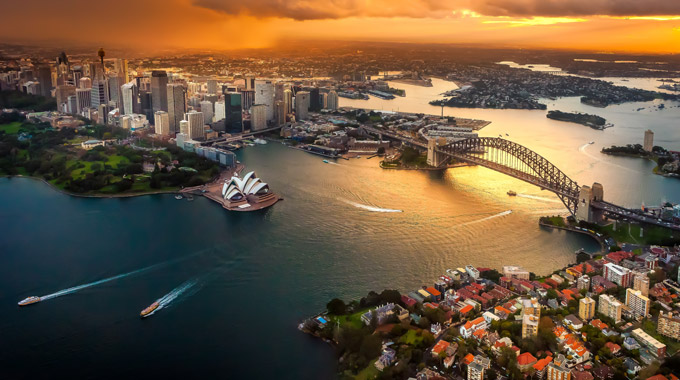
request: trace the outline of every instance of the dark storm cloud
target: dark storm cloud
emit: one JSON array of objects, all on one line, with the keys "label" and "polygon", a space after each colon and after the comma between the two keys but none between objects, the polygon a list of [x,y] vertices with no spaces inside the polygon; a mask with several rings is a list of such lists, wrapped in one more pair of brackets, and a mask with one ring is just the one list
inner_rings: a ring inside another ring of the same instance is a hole
[{"label": "dark storm cloud", "polygon": [[467,9],[488,16],[506,16],[521,17],[544,16],[560,17],[601,15],[622,16],[680,15],[680,0],[439,0],[328,0],[324,1],[306,0],[193,0],[194,5],[231,15],[246,14],[260,18],[271,17],[288,18],[297,20],[338,19],[352,17],[409,17],[414,18],[451,16],[456,11]]}]

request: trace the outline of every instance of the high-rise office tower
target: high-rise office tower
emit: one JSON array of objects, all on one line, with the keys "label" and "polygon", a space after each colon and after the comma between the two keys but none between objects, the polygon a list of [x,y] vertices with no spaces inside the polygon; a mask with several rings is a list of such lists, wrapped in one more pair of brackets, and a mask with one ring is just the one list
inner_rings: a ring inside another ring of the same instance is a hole
[{"label": "high-rise office tower", "polygon": [[52,71],[50,65],[40,65],[37,69],[37,78],[40,83],[41,89],[40,94],[45,97],[51,96],[52,82]]},{"label": "high-rise office tower", "polygon": [[314,87],[314,88],[309,89],[309,93],[310,103],[309,110],[313,111],[314,112],[318,112],[321,108],[321,103],[320,92],[318,87]]},{"label": "high-rise office tower", "polygon": [[179,129],[179,122],[184,119],[184,117],[186,110],[186,92],[184,88],[181,84],[171,84],[167,86],[167,105],[170,123],[170,130],[176,133]]},{"label": "high-rise office tower", "polygon": [[79,114],[84,110],[82,109],[89,108],[91,105],[91,89],[76,89],[77,105],[77,113]]},{"label": "high-rise office tower", "polygon": [[168,112],[168,106],[167,89],[168,81],[167,72],[160,70],[155,70],[152,72],[151,83],[151,89],[152,111],[154,112],[162,110]]},{"label": "high-rise office tower", "polygon": [[255,76],[252,74],[246,74],[245,77],[245,90],[255,90]]},{"label": "high-rise office tower", "polygon": [[224,100],[220,100],[215,103],[215,114],[214,118],[215,122],[225,119],[226,115],[225,101]]},{"label": "high-rise office tower", "polygon": [[152,102],[152,93],[149,91],[142,91],[140,87],[139,93],[139,97],[141,114],[145,115],[148,121],[153,117]]},{"label": "high-rise office tower", "polygon": [[121,86],[120,97],[121,95],[121,101],[119,105],[119,110],[121,115],[130,115],[134,113],[140,113],[141,108],[139,104],[139,93],[137,85],[135,81],[131,81]]},{"label": "high-rise office tower", "polygon": [[283,98],[285,113],[287,115],[293,113],[293,95],[291,90],[289,89],[285,89],[283,93]]},{"label": "high-rise office tower", "polygon": [[72,95],[76,95],[76,87],[72,85],[59,85],[56,89],[55,93],[58,109],[62,110],[62,104],[66,104],[68,97]]},{"label": "high-rise office tower", "polygon": [[218,83],[216,79],[212,78],[211,78],[207,80],[207,90],[208,94],[217,94],[217,87]]},{"label": "high-rise office tower", "polygon": [[283,101],[284,92],[286,88],[284,83],[279,81],[275,83],[275,92],[274,101]]},{"label": "high-rise office tower", "polygon": [[254,103],[255,105],[255,91],[253,90],[248,90],[240,89],[241,97],[241,103],[244,109],[248,110]]},{"label": "high-rise office tower", "polygon": [[116,62],[116,73],[117,71],[119,77],[121,77],[124,82],[124,83],[128,83],[131,79],[129,73],[128,64],[128,60],[126,59],[118,58]]},{"label": "high-rise office tower", "polygon": [[97,122],[97,123],[102,124],[107,124],[108,120],[108,115],[111,110],[110,106],[106,104],[100,104],[98,108],[97,115],[98,115]]},{"label": "high-rise office tower", "polygon": [[92,107],[98,108],[100,104],[108,104],[109,98],[109,92],[108,81],[104,79],[95,80],[92,84],[92,90],[91,88],[92,95],[91,97]]},{"label": "high-rise office tower", "polygon": [[202,114],[203,112],[204,122],[207,123],[212,123],[214,114],[213,108],[213,104],[209,101],[201,101],[200,103],[200,107]]},{"label": "high-rise office tower", "polygon": [[284,102],[282,100],[279,100],[275,101],[275,126],[279,126],[284,124],[286,120],[286,115],[284,106]]},{"label": "high-rise office tower", "polygon": [[187,136],[188,138],[189,134],[189,122],[186,120],[181,120],[179,123],[179,128],[180,134],[183,134]]},{"label": "high-rise office tower", "polygon": [[77,99],[75,95],[69,95],[67,99],[67,113],[73,114],[77,113],[78,104]]},{"label": "high-rise office tower", "polygon": [[172,132],[170,128],[169,115],[166,111],[157,111],[154,115],[154,123],[155,133],[159,135],[168,136],[174,134],[174,130]]},{"label": "high-rise office tower", "polygon": [[251,132],[259,131],[266,129],[267,125],[267,120],[266,115],[267,109],[266,105],[256,104],[251,107],[250,110]]},{"label": "high-rise office tower", "polygon": [[202,138],[205,137],[205,129],[204,116],[202,112],[192,111],[186,113],[186,118],[188,122],[189,133],[188,134],[190,139]]},{"label": "high-rise office tower", "polygon": [[80,81],[81,78],[86,76],[82,66],[74,66],[72,67],[72,71],[70,74],[70,79],[67,80],[67,83],[77,86],[79,85]]},{"label": "high-rise office tower", "polygon": [[296,120],[304,120],[308,119],[308,116],[310,104],[310,93],[305,91],[300,91],[296,93],[295,100],[295,110]]},{"label": "high-rise office tower", "polygon": [[92,82],[90,78],[88,77],[84,77],[80,78],[78,83],[78,87],[82,89],[91,89],[92,87]]},{"label": "high-rise office tower", "polygon": [[108,79],[109,93],[109,100],[115,103],[116,107],[120,107],[121,102],[120,89],[123,84],[122,79],[122,77],[118,76],[113,76]]},{"label": "high-rise office tower", "polygon": [[266,121],[273,120],[274,116],[274,84],[270,81],[256,81],[255,86],[255,103],[259,105],[265,105],[266,109]]},{"label": "high-rise office tower", "polygon": [[327,101],[326,102],[326,109],[333,111],[337,110],[339,106],[339,98],[336,91],[334,90],[330,90],[326,97]]},{"label": "high-rise office tower", "polygon": [[243,133],[243,117],[242,98],[241,93],[235,92],[225,93],[225,128],[228,133]]}]

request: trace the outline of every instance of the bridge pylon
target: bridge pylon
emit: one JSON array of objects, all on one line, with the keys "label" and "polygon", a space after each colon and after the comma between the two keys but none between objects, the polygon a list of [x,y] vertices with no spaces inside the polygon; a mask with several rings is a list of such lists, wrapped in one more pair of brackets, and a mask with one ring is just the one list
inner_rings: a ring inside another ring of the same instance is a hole
[{"label": "bridge pylon", "polygon": [[445,146],[447,143],[446,138],[432,138],[428,139],[427,160],[427,164],[434,167],[439,167],[445,163],[450,159],[450,156],[440,152],[438,148]]},{"label": "bridge pylon", "polygon": [[591,223],[595,223],[601,221],[603,217],[603,211],[590,206],[592,202],[599,202],[603,201],[604,193],[603,187],[600,183],[594,182],[592,187],[585,185],[580,188],[575,216],[578,221],[585,221]]}]

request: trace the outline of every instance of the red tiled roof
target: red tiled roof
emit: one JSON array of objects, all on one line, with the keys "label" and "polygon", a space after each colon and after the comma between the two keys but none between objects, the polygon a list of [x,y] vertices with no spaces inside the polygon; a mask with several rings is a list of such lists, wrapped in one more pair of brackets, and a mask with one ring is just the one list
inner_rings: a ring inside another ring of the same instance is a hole
[{"label": "red tiled roof", "polygon": [[473,306],[471,305],[466,305],[466,306],[459,310],[459,311],[461,314],[465,314],[473,310]]},{"label": "red tiled roof", "polygon": [[520,354],[517,358],[518,365],[522,366],[531,365],[534,363],[536,363],[537,359],[530,353],[529,352],[525,352],[525,353]]},{"label": "red tiled roof", "polygon": [[432,352],[433,353],[436,355],[438,355],[442,352],[446,350],[450,344],[450,343],[442,339],[433,347]]},{"label": "red tiled roof", "polygon": [[434,296],[439,296],[442,294],[438,290],[433,287],[429,287],[425,290],[429,293]]},{"label": "red tiled roof", "polygon": [[539,360],[538,360],[536,364],[533,365],[533,368],[537,371],[541,371],[552,361],[552,357],[550,356],[547,357]]}]

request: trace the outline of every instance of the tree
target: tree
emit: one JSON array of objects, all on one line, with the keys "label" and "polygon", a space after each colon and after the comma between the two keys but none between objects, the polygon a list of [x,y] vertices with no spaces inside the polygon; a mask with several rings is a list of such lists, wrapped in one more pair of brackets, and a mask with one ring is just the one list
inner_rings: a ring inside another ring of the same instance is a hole
[{"label": "tree", "polygon": [[346,307],[345,302],[337,298],[333,298],[327,305],[327,309],[330,314],[337,315],[344,315],[346,311]]},{"label": "tree", "polygon": [[385,154],[385,148],[381,146],[381,147],[378,148],[377,153],[378,154],[380,155]]}]

